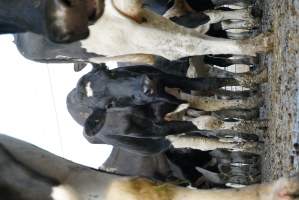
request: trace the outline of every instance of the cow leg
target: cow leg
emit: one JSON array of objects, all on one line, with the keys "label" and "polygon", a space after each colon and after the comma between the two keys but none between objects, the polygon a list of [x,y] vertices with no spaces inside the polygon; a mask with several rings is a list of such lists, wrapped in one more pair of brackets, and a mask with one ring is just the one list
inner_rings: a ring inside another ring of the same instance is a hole
[{"label": "cow leg", "polygon": [[206,55],[208,56],[204,56],[204,63],[210,64],[212,65],[216,65],[220,67],[227,67],[234,64],[239,64],[252,65],[257,63],[257,59],[255,57],[245,56],[234,56],[228,57],[228,58],[215,55]]},{"label": "cow leg", "polygon": [[255,19],[254,21],[252,14],[251,16],[251,9],[242,9],[238,10],[227,11],[215,10],[211,10],[203,12],[210,18],[209,24],[212,24],[227,20],[241,20],[245,21],[249,24],[254,24]]},{"label": "cow leg", "polygon": [[250,96],[254,95],[254,92],[249,90],[241,91],[233,91],[220,89],[220,90],[215,91],[215,96],[219,98],[220,99],[228,99],[226,100],[235,99],[242,99],[250,97]]},{"label": "cow leg", "polygon": [[199,130],[209,130],[213,131],[220,130],[230,130],[242,132],[246,132],[253,133],[257,130],[259,129],[261,130],[267,128],[267,121],[256,121],[238,120],[233,122],[225,121],[221,120],[214,116],[206,115],[202,116],[200,116],[196,118],[184,117],[184,120],[192,122]]},{"label": "cow leg", "polygon": [[226,32],[227,36],[229,39],[238,40],[244,40],[250,38],[254,35],[252,31],[251,30],[243,29],[227,29]]},{"label": "cow leg", "polygon": [[[232,109],[215,111],[211,113],[211,115],[217,117],[217,118],[222,120],[229,119],[237,119],[250,120],[257,119],[259,116],[259,112],[258,108],[254,108],[256,109]],[[183,113],[185,114],[186,112],[187,116],[189,116],[195,118],[200,116],[209,114],[209,112],[205,111],[201,111],[190,109]],[[169,119],[182,119],[182,117],[178,118],[173,117]]]},{"label": "cow leg", "polygon": [[258,97],[259,96],[254,96],[242,99],[233,99],[229,100],[221,99],[216,99],[213,97],[203,97],[191,95],[183,92],[176,91],[172,89],[166,89],[167,92],[171,94],[177,98],[187,102],[189,103],[191,108],[194,108],[206,111],[215,111],[229,109],[250,109],[258,107],[262,102],[262,98]]},{"label": "cow leg", "polygon": [[234,78],[239,81],[240,85],[247,87],[252,87],[258,84],[262,83],[267,82],[268,78],[268,72],[267,67],[260,72],[256,74],[251,72],[236,74],[234,74]]},{"label": "cow leg", "polygon": [[161,82],[166,86],[172,88],[178,88],[186,90],[193,90],[202,91],[215,90],[225,86],[235,86],[239,85],[238,80],[237,80],[233,78],[225,78],[227,77],[221,78],[217,77],[217,78],[213,77],[209,77],[191,78],[186,78],[182,77],[178,78],[174,76],[167,75],[163,75],[161,79]]},{"label": "cow leg", "polygon": [[221,22],[221,26],[223,30],[234,29],[252,29],[256,27],[256,24],[250,22],[245,20],[237,20],[239,21],[231,20],[226,20]]},{"label": "cow leg", "polygon": [[217,7],[225,5],[229,5],[239,3],[244,3],[250,5],[252,2],[252,0],[211,0],[213,4]]},{"label": "cow leg", "polygon": [[258,84],[260,84],[268,81],[268,72],[266,68],[261,71],[262,72],[256,73],[252,72],[238,73],[234,73],[219,69],[215,68],[211,68],[211,69],[209,72],[210,76],[215,77],[223,77],[227,76],[228,77],[232,77],[237,80],[238,84],[241,86],[249,88],[254,87]]},{"label": "cow leg", "polygon": [[90,58],[87,60],[92,63],[99,64],[109,62],[127,62],[132,63],[147,64],[151,65],[155,64],[155,57],[154,55],[146,54],[132,54],[128,55],[118,56],[108,57],[104,57],[102,56]]},{"label": "cow leg", "polygon": [[213,138],[210,138],[198,136],[180,136],[173,135],[165,137],[171,142],[171,144],[176,148],[188,148],[195,149],[203,151],[208,151],[218,149],[226,149],[232,151],[238,151],[252,153],[256,154],[260,154],[262,146],[259,143],[255,142],[247,142],[243,143],[221,140]]},{"label": "cow leg", "polygon": [[223,120],[229,118],[234,118],[248,120],[257,119],[259,116],[259,110],[257,109],[247,109],[249,110],[241,109],[238,109],[234,110],[222,110],[213,112],[212,115],[218,117],[216,118],[221,119]]},{"label": "cow leg", "polygon": [[[231,81],[232,86],[234,84],[235,84],[249,88],[261,83],[267,82],[268,78],[268,73],[266,68],[261,71],[262,72],[257,73],[251,72],[239,73],[235,73],[227,71],[205,64],[206,65],[203,65],[204,70],[199,69],[196,71],[201,71],[204,73],[202,74],[197,73],[199,77],[209,76],[212,81],[212,77],[223,78],[232,78],[238,81],[235,82]],[[221,85],[224,86],[229,86],[230,84],[226,84],[228,85]],[[193,79],[194,81],[198,79]],[[194,88],[190,88],[188,89],[192,89]]]}]

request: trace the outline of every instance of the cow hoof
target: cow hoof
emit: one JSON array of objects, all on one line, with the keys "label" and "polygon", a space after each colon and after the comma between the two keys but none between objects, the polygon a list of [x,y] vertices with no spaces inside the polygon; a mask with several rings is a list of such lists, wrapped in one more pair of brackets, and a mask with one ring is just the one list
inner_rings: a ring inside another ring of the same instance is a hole
[{"label": "cow hoof", "polygon": [[249,88],[253,88],[257,85],[254,83],[253,84],[254,76],[252,73],[253,72],[247,72],[245,73],[237,74],[235,75],[235,79],[237,80],[240,85],[241,86]]},{"label": "cow hoof", "polygon": [[274,42],[274,37],[272,33],[267,32],[267,33],[260,34],[255,37],[248,39],[243,40],[239,42],[243,52],[243,54],[254,56],[256,56],[256,53],[268,52],[272,51],[274,45],[273,40]]},{"label": "cow hoof", "polygon": [[299,174],[296,175],[296,176],[289,178],[283,178],[279,179],[275,184],[274,182],[273,191],[273,200],[294,200],[299,199]]},{"label": "cow hoof", "polygon": [[263,147],[264,146],[260,143],[256,142],[246,142],[244,143],[235,144],[233,148],[230,150],[234,151],[232,152],[237,151],[251,153],[259,155],[260,154],[261,154]]},{"label": "cow hoof", "polygon": [[268,78],[268,72],[266,68],[257,74],[250,72],[249,72],[238,74],[235,75],[235,78],[241,86],[248,88],[254,88],[259,84],[266,82],[267,82]]},{"label": "cow hoof", "polygon": [[252,43],[256,46],[257,50],[257,53],[264,52],[268,52],[273,50],[274,42],[273,44],[274,38],[273,33],[268,32],[259,35],[254,38],[253,39]]}]

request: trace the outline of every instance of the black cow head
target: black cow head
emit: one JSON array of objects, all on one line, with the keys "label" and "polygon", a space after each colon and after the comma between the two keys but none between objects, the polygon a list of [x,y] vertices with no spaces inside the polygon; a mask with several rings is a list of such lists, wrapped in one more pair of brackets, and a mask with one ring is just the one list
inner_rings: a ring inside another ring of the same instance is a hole
[{"label": "black cow head", "polygon": [[97,20],[102,15],[104,8],[104,0],[0,0],[0,33],[16,33],[29,31],[44,35],[54,42],[61,43],[73,42],[74,41],[86,38],[89,34],[88,27],[89,23]]},{"label": "black cow head", "polygon": [[145,73],[138,73],[130,71],[122,70],[114,69],[116,70],[108,70],[104,68],[94,68],[92,71],[82,77],[77,83],[76,92],[73,92],[72,96],[76,96],[79,102],[81,102],[91,107],[103,108],[115,107],[119,107],[139,105],[150,104],[148,103],[166,102],[180,105],[181,101],[172,96],[168,94],[164,91],[164,87],[159,79]]}]

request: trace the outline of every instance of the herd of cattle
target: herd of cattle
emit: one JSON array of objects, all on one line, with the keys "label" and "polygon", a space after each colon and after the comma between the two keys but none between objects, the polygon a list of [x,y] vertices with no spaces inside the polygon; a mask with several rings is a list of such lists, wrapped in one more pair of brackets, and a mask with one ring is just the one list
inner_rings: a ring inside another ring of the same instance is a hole
[{"label": "herd of cattle", "polygon": [[[259,84],[267,81],[267,69],[259,69],[256,53],[270,51],[272,45],[271,34],[255,34],[258,24],[252,12],[253,0],[76,0],[5,0],[0,2],[0,33],[14,33],[16,46],[22,55],[31,60],[49,63],[75,63],[75,71],[79,71],[88,63],[92,64],[92,70],[83,76],[67,97],[67,108],[73,119],[83,127],[84,136],[91,143],[113,145],[112,153],[100,169],[94,170],[65,160],[24,142],[4,135],[0,135],[0,198],[7,200],[109,200],[139,200],[228,199],[277,199],[282,200],[297,199],[299,190],[299,177],[282,178],[275,182],[267,184],[255,184],[260,182],[260,162],[259,155],[262,151],[262,134],[267,127],[267,121],[259,119],[259,107],[263,101],[257,89]],[[248,66],[248,71],[240,73],[223,70],[235,64]],[[104,63],[110,61],[118,61],[118,67],[112,70]],[[231,186],[243,189],[228,189],[206,190],[213,187],[223,188]],[[199,189],[190,189],[182,186],[191,186]]]}]

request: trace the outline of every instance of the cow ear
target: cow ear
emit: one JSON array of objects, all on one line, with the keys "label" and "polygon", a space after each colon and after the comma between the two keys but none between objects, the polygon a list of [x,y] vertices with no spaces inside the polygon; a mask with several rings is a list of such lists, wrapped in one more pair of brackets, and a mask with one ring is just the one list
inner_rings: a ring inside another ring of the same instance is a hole
[{"label": "cow ear", "polygon": [[79,72],[85,68],[87,64],[88,63],[79,62],[81,63],[74,63],[74,70],[75,72]]},{"label": "cow ear", "polygon": [[92,64],[92,68],[93,66],[92,71],[101,71],[109,69],[108,68],[106,64],[104,63],[100,63],[102,64]]},{"label": "cow ear", "polygon": [[104,144],[104,142],[100,139],[101,135],[99,133],[104,124],[106,115],[106,110],[101,109],[97,109],[93,111],[93,112],[87,119],[85,122],[84,127],[84,135],[87,140],[91,143],[100,144]]}]

